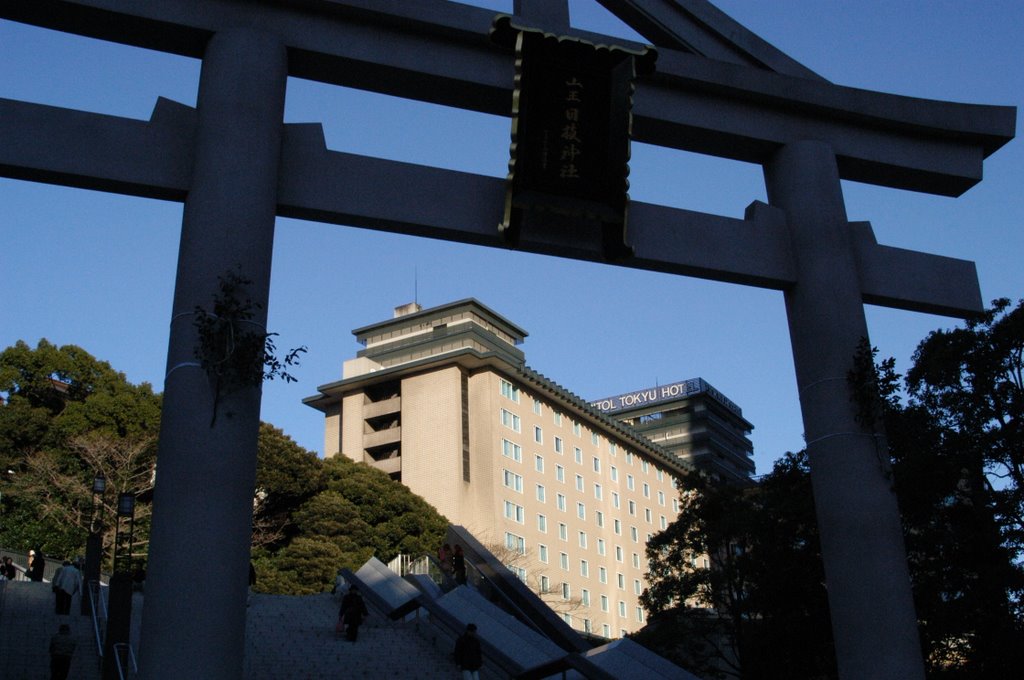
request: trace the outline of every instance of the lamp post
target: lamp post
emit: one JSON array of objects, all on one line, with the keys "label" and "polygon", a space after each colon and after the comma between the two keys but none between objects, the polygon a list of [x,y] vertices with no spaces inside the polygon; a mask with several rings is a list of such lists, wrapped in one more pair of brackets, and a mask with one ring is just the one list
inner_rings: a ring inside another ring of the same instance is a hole
[{"label": "lamp post", "polygon": [[116,529],[113,562],[113,570],[108,593],[108,616],[106,637],[104,647],[103,680],[119,680],[115,645],[129,642],[132,604],[132,547],[134,524],[135,495],[128,492],[123,492],[118,495]]},{"label": "lamp post", "polygon": [[[92,593],[91,586],[93,582],[99,582],[100,572],[100,566],[102,559],[102,540],[104,525],[104,509],[102,501],[106,488],[106,479],[101,471],[94,476],[92,488],[92,510],[90,520],[90,529],[86,545],[86,558],[83,582],[88,592]],[[87,597],[84,592],[81,601],[81,615],[91,615],[92,596]],[[98,513],[97,510],[97,499],[100,500]]]}]

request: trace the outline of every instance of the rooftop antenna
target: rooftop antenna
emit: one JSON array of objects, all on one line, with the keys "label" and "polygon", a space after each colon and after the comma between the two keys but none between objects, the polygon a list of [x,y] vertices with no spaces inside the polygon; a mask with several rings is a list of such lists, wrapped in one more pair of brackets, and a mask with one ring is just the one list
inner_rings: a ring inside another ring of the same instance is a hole
[{"label": "rooftop antenna", "polygon": [[418,304],[418,265],[414,269],[414,303]]}]

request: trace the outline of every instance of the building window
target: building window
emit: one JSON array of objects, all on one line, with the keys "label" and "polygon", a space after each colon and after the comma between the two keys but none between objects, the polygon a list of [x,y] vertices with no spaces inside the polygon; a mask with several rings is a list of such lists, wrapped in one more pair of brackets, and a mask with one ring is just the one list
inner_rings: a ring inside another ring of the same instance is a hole
[{"label": "building window", "polygon": [[596,446],[599,445],[599,435],[595,432],[592,431],[591,434],[592,445]]},{"label": "building window", "polygon": [[619,519],[614,519],[613,522],[614,533],[617,535],[621,535],[621,523]]},{"label": "building window", "polygon": [[542,405],[540,400],[533,398],[532,401],[532,409],[534,414],[540,415],[542,412]]},{"label": "building window", "polygon": [[542,575],[540,578],[540,589],[541,593],[548,593],[550,590],[550,580],[548,576]]},{"label": "building window", "polygon": [[578,437],[581,436],[581,426],[579,422],[573,419],[572,426],[573,434]]},{"label": "building window", "polygon": [[582,476],[576,473],[575,478],[575,484],[577,491],[584,491],[584,481]]},{"label": "building window", "polygon": [[505,517],[518,523],[524,523],[525,511],[522,506],[507,500],[504,503],[504,511]]},{"label": "building window", "polygon": [[584,606],[590,606],[590,593],[588,589],[582,589],[581,594],[581,601]]},{"label": "building window", "polygon": [[678,514],[679,510],[679,501],[677,498],[673,498],[672,501],[673,512]]},{"label": "building window", "polygon": [[641,581],[635,578],[633,583],[634,587],[634,593],[639,596],[642,592],[642,588]]},{"label": "building window", "polygon": [[631,531],[631,537],[634,542],[638,542],[639,538],[638,537],[638,531],[636,527],[632,526],[630,527]]},{"label": "building window", "polygon": [[613,508],[620,509],[620,497],[618,492],[613,492],[612,495]]},{"label": "building window", "polygon": [[620,600],[618,604],[619,614],[622,618],[626,616],[626,604],[625,602]]},{"label": "building window", "polygon": [[600,598],[601,611],[608,612],[609,608],[609,603],[607,595],[601,595]]},{"label": "building window", "polygon": [[665,516],[660,514],[659,519],[660,529],[664,531],[667,527],[667,521]]},{"label": "building window", "polygon": [[563,417],[561,412],[553,410],[553,424],[560,427],[562,424],[562,419]]},{"label": "building window", "polygon": [[657,496],[658,500],[658,504],[661,506],[665,506],[665,496],[663,491],[658,491]]},{"label": "building window", "polygon": [[615,442],[611,441],[609,441],[609,451],[610,455],[615,456],[617,456],[617,446]]},{"label": "building window", "polygon": [[556,453],[562,454],[564,450],[563,441],[561,437],[556,436],[554,439],[554,449]]},{"label": "building window", "polygon": [[626,460],[628,465],[632,466],[633,464],[633,456],[632,452],[626,452]]},{"label": "building window", "polygon": [[649,474],[649,465],[648,461],[644,460],[643,462],[642,460],[642,471],[645,475]]},{"label": "building window", "polygon": [[536,487],[536,496],[538,501],[542,503],[546,502],[546,491],[543,485],[538,484]]},{"label": "building window", "polygon": [[566,498],[563,494],[559,493],[556,497],[556,503],[558,510],[562,511],[566,511]]},{"label": "building window", "polygon": [[606,543],[604,539],[599,538],[597,541],[597,551],[599,555],[604,556],[606,553]]},{"label": "building window", "polygon": [[525,555],[526,551],[525,542],[525,538],[506,531],[505,536],[505,542],[507,548],[514,551],[519,554]]},{"label": "building window", "polygon": [[601,468],[600,459],[596,457],[594,457],[592,463],[593,461],[593,466],[594,472],[599,473],[601,472]]},{"label": "building window", "polygon": [[502,396],[507,398],[516,403],[519,403],[519,396],[520,392],[519,388],[508,381],[500,378],[500,388]]},{"label": "building window", "polygon": [[504,484],[507,487],[521,493],[522,491],[522,486],[523,478],[519,475],[506,469],[503,470]]},{"label": "building window", "polygon": [[598,527],[604,527],[604,520],[602,511],[595,511],[595,520]]},{"label": "building window", "polygon": [[603,624],[602,628],[603,634],[604,637],[610,639],[611,637],[611,629],[609,624]]},{"label": "building window", "polygon": [[644,621],[644,615],[643,610],[641,606],[636,606],[636,620],[641,623]]},{"label": "building window", "polygon": [[607,583],[607,572],[605,567],[599,567],[599,583]]},{"label": "building window", "polygon": [[537,443],[543,443],[543,439],[542,428],[539,426],[534,426],[534,441]]},{"label": "building window", "polygon": [[519,416],[503,408],[501,410],[501,421],[503,425],[516,432],[521,432],[521,421]]},{"label": "building window", "polygon": [[560,465],[556,465],[556,480],[564,483],[564,468]]},{"label": "building window", "polygon": [[620,563],[624,561],[623,556],[623,551],[622,547],[617,545],[615,548],[615,557],[616,561]]},{"label": "building window", "polygon": [[640,567],[640,559],[639,554],[634,552],[633,554],[632,552],[632,559],[633,567],[639,569]]},{"label": "building window", "polygon": [[653,523],[652,516],[652,512],[650,508],[645,508],[645,520],[649,523]]},{"label": "building window", "polygon": [[628,509],[629,515],[634,516],[636,515],[636,505],[634,501],[630,500],[628,502]]},{"label": "building window", "polygon": [[504,439],[502,441],[502,452],[504,457],[510,458],[518,462],[521,462],[522,454],[522,450],[520,446],[508,440]]},{"label": "building window", "polygon": [[544,471],[544,461],[543,456],[539,455],[535,455],[535,467],[536,471],[543,473]]},{"label": "building window", "polygon": [[569,570],[569,558],[567,553],[562,552],[560,555],[560,566],[562,570],[567,571]]},{"label": "building window", "polygon": [[644,482],[643,487],[643,496],[646,498],[650,498],[650,488],[648,484]]},{"label": "building window", "polygon": [[611,466],[610,469],[610,476],[611,480],[617,482],[618,480],[617,468],[615,466]]},{"label": "building window", "polygon": [[627,488],[630,490],[634,490],[634,479],[632,475],[628,473],[627,478]]},{"label": "building window", "polygon": [[580,565],[580,572],[582,577],[589,577],[589,565],[587,560],[581,560]]},{"label": "building window", "polygon": [[587,547],[587,533],[581,530],[578,534],[578,539],[580,547],[586,549]]},{"label": "building window", "polygon": [[586,516],[585,505],[581,502],[577,502],[577,514],[579,518],[585,520]]},{"label": "building window", "polygon": [[567,525],[564,523],[558,523],[559,531],[559,538],[564,541],[567,541]]},{"label": "building window", "polygon": [[594,484],[594,495],[596,500],[602,500],[603,495],[602,488],[600,484]]},{"label": "building window", "polygon": [[578,447],[574,447],[574,459],[577,464],[582,464],[582,450]]},{"label": "building window", "polygon": [[538,515],[537,518],[538,530],[543,533],[547,533],[547,520],[545,515]]},{"label": "building window", "polygon": [[659,469],[656,470],[656,475],[657,481],[662,482],[663,482],[664,478],[664,475],[663,470]]},{"label": "building window", "polygon": [[620,590],[625,590],[625,576],[621,573],[617,573],[617,585]]}]

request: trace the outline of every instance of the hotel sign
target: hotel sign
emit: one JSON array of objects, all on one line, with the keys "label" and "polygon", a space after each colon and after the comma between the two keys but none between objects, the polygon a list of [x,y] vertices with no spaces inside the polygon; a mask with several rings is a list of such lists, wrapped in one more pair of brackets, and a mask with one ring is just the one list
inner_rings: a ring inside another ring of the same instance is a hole
[{"label": "hotel sign", "polygon": [[652,405],[684,398],[699,393],[706,393],[727,408],[737,415],[742,416],[742,411],[737,405],[701,378],[696,378],[665,385],[648,388],[616,396],[590,402],[591,407],[606,413]]},{"label": "hotel sign", "polygon": [[499,230],[510,244],[516,245],[524,228],[542,231],[576,232],[584,238],[600,236],[605,257],[613,259],[630,253],[625,234],[627,209],[632,97],[636,72],[652,70],[656,55],[652,50],[632,51],[613,46],[596,45],[577,39],[514,26],[507,15],[496,19],[492,33],[494,41],[514,48],[516,66],[509,168],[505,208]]}]

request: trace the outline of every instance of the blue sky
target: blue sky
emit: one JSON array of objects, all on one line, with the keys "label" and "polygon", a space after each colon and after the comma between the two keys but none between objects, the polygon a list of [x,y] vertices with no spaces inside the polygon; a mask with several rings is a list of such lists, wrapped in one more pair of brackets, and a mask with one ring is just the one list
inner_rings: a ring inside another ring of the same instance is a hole
[{"label": "blue sky", "polygon": [[[737,403],[752,423],[757,472],[766,472],[781,453],[802,448],[802,430],[782,295],[773,291],[295,220],[278,219],[268,328],[280,334],[278,347],[309,346],[294,384],[267,383],[261,416],[322,455],[322,417],[300,400],[341,375],[341,363],[359,349],[350,330],[390,317],[392,307],[417,299],[425,307],[474,296],[531,333],[523,346],[529,365],[588,400],[700,375]],[[0,179],[0,348],[22,340],[77,344],[137,381],[162,389],[182,205],[178,204]],[[776,47],[837,84],[932,99],[1019,106],[1024,102],[1024,4],[1016,0],[777,0],[719,0],[717,6]],[[849,218],[872,221],[879,243],[976,261],[984,299],[1024,297],[1024,146],[1015,139],[985,162],[985,181],[956,200],[844,182]],[[0,96],[146,120],[158,95],[194,106],[200,62],[0,21]],[[509,120],[301,81],[288,84],[287,122],[322,122],[330,148],[502,177],[506,172]],[[631,166],[631,196],[636,200],[737,217],[752,200],[766,200],[760,167],[635,144]],[[956,326],[956,319],[867,307],[872,342],[904,371],[917,344],[932,329]],[[630,37],[631,33],[593,0],[571,0],[572,22],[579,27]],[[509,12],[512,1],[470,3]]]}]

